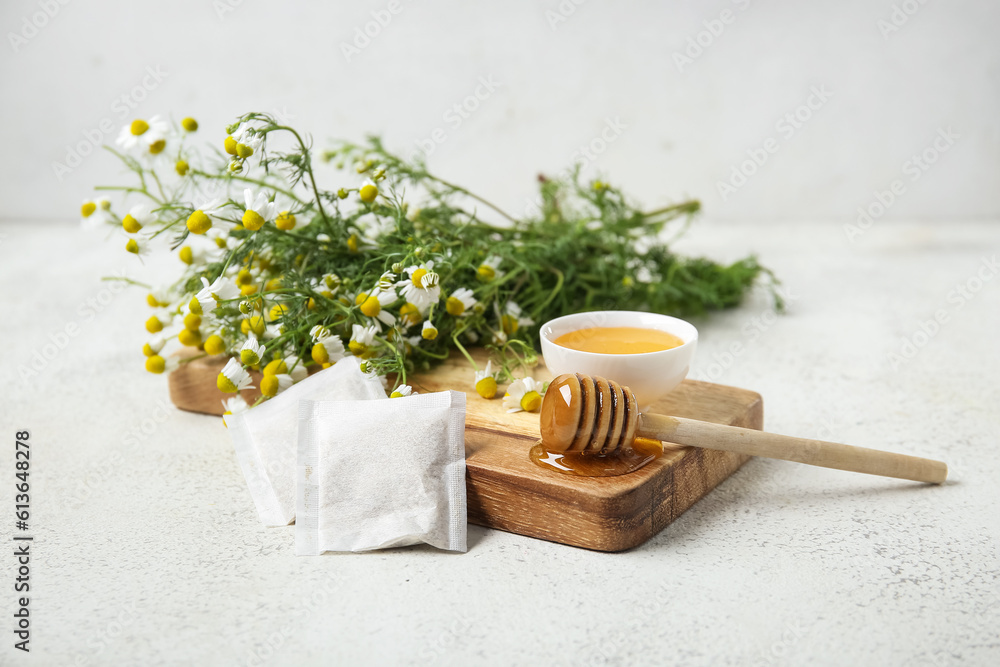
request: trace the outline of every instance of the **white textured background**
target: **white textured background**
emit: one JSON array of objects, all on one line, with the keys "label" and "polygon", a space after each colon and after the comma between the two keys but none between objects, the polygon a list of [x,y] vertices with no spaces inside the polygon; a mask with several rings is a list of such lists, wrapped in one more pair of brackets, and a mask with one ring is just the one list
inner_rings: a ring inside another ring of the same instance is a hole
[{"label": "white textured background", "polygon": [[[60,180],[55,168],[107,119],[117,128],[137,115],[196,115],[202,122],[201,139],[221,142],[223,125],[246,110],[282,111],[318,140],[383,132],[390,147],[407,152],[439,126],[448,136],[430,157],[430,165],[517,212],[523,210],[538,170],[558,171],[572,161],[578,148],[598,136],[607,118],[619,118],[628,127],[591,163],[650,206],[687,195],[703,199],[708,217],[735,220],[851,220],[896,178],[907,187],[883,219],[992,219],[1000,215],[1000,3],[986,1],[890,0],[799,3],[790,1],[624,2],[553,0],[488,3],[397,0],[400,10],[363,50],[348,59],[341,48],[390,1],[269,3],[262,0],[176,0],[172,2],[5,0],[0,7],[0,92],[4,101],[0,131],[0,218],[71,219],[92,185],[117,181],[119,169],[110,155],[92,153]],[[717,184],[770,137],[779,148],[742,187],[722,201]],[[904,173],[904,162],[931,146],[939,128],[950,128],[961,137],[917,180]],[[443,114],[475,91],[479,77],[491,77],[501,85],[457,128]],[[790,136],[776,124],[806,101],[813,86],[825,86],[833,95]],[[147,66],[167,73],[129,111],[119,101],[141,85]],[[707,46],[691,63],[678,67],[674,60],[700,32]],[[732,21],[715,37],[704,31],[728,9]],[[899,29],[888,32],[895,10]]]}]

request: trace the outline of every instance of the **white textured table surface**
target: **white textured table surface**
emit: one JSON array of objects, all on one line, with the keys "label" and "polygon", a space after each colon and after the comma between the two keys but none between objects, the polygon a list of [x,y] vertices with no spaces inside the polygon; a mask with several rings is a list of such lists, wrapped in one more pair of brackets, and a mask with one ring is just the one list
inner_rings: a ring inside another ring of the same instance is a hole
[{"label": "white textured table surface", "polygon": [[[951,483],[936,487],[755,459],[653,540],[626,554],[595,553],[470,526],[470,552],[461,556],[418,547],[359,555],[294,556],[293,530],[261,527],[220,420],[176,411],[168,404],[165,380],[142,371],[144,295],[140,289],[113,293],[96,278],[122,267],[139,276],[134,257],[72,226],[0,224],[2,440],[0,500],[12,505],[14,430],[32,431],[32,665],[165,664],[240,665],[413,664],[1000,665],[1000,591],[998,558],[1000,453],[1000,281],[994,259],[1000,252],[1000,226],[993,224],[877,225],[852,244],[838,225],[809,224],[761,228],[703,223],[678,247],[731,259],[750,247],[783,278],[793,298],[788,315],[772,319],[762,298],[703,322],[694,376],[758,390],[764,395],[768,429],[944,459],[951,465]],[[14,558],[2,557],[0,664],[28,664],[27,657],[12,648]],[[937,310],[948,318],[931,337],[918,332]],[[12,506],[0,522],[0,540],[11,546]],[[894,368],[889,353],[917,352]]]}]

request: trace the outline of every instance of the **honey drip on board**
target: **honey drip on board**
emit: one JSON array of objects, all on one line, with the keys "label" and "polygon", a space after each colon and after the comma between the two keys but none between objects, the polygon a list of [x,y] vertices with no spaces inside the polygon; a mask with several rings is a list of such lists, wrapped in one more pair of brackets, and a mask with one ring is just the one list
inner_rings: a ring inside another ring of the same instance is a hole
[{"label": "honey drip on board", "polygon": [[604,477],[617,476],[636,471],[662,455],[663,451],[662,445],[659,441],[636,437],[631,447],[622,449],[612,454],[552,452],[546,449],[541,440],[529,452],[530,459],[539,466],[565,474],[587,477]]},{"label": "honey drip on board", "polygon": [[676,336],[667,332],[655,329],[638,327],[593,327],[571,331],[561,335],[553,340],[553,344],[579,351],[606,354],[637,354],[661,351],[678,347],[684,344],[683,340]]}]

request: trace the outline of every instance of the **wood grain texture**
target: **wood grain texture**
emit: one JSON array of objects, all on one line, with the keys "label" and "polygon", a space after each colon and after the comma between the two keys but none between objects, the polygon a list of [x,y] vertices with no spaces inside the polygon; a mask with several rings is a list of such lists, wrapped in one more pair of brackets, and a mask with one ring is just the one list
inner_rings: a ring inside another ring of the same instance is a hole
[{"label": "wood grain texture", "polygon": [[[533,537],[600,551],[621,551],[640,545],[663,529],[740,467],[749,457],[728,452],[666,444],[664,455],[638,471],[623,476],[603,478],[574,477],[541,468],[529,460],[528,451],[539,439],[539,417],[537,413],[506,413],[499,398],[484,401],[472,388],[473,373],[466,359],[457,354],[432,371],[409,379],[417,392],[432,392],[450,389],[467,392],[466,439],[467,484],[469,522]],[[763,428],[763,404],[759,394],[747,390],[697,381],[687,380],[653,407],[654,412],[755,429]],[[215,378],[226,359],[209,357],[186,364],[169,375],[171,398],[180,409],[221,415],[223,394],[215,388]],[[536,379],[549,380],[552,376],[541,366],[532,371]],[[472,351],[477,360],[485,363],[485,351]],[[249,389],[243,396],[249,401],[256,397]]]}]

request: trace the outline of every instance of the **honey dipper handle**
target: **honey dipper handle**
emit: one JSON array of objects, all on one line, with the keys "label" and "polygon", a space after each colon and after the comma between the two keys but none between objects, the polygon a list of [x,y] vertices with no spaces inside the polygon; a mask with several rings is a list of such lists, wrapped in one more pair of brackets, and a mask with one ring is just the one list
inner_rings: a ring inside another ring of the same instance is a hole
[{"label": "honey dipper handle", "polygon": [[947,465],[943,462],[895,453],[809,439],[766,433],[761,431],[683,418],[651,414],[640,414],[636,435],[683,445],[701,447],[755,456],[792,461],[829,468],[938,484],[943,483],[947,476]]}]

